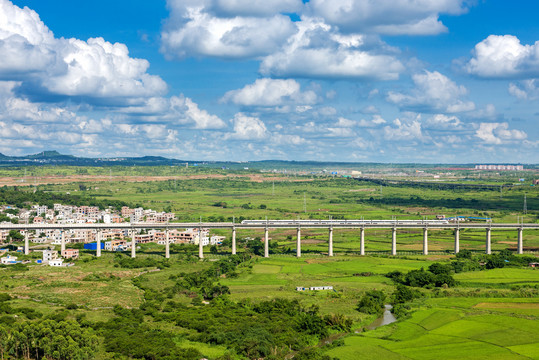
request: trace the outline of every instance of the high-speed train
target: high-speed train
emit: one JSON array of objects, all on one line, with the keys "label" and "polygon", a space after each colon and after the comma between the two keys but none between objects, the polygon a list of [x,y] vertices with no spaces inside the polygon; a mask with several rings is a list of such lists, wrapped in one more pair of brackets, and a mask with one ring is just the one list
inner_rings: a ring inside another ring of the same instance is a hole
[{"label": "high-speed train", "polygon": [[434,225],[449,224],[449,220],[243,220],[240,224],[251,225],[348,225],[352,226],[371,225]]}]

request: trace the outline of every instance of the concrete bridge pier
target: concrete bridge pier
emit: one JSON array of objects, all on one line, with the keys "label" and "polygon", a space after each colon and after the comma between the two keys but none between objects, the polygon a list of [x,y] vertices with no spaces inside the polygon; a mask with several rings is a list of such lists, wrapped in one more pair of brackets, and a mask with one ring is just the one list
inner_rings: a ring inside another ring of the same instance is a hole
[{"label": "concrete bridge pier", "polygon": [[423,228],[423,255],[428,255],[428,227],[424,227],[426,228]]},{"label": "concrete bridge pier", "polygon": [[296,255],[298,258],[301,257],[301,228],[298,227],[297,230],[297,248]]},{"label": "concrete bridge pier", "polygon": [[170,258],[170,251],[169,236],[169,232],[168,227],[165,231],[165,258],[168,259]]},{"label": "concrete bridge pier", "polygon": [[397,256],[396,244],[396,240],[397,228],[395,227],[393,228],[392,229],[392,247],[391,254],[395,256],[396,254]]},{"label": "concrete bridge pier", "polygon": [[97,230],[96,236],[97,244],[96,251],[96,255],[97,257],[101,257],[101,242],[102,232],[99,230]]},{"label": "concrete bridge pier", "polygon": [[485,253],[490,255],[491,253],[491,228],[486,228],[486,249]]},{"label": "concrete bridge pier", "polygon": [[333,250],[333,229],[331,226],[329,229],[329,237],[328,252],[328,256],[332,257],[333,255],[334,257]]},{"label": "concrete bridge pier", "polygon": [[62,252],[66,249],[65,242],[65,231],[62,231],[61,234],[61,252]]},{"label": "concrete bridge pier", "polygon": [[360,230],[360,255],[363,256],[365,255],[365,229],[363,226]]},{"label": "concrete bridge pier", "polygon": [[30,231],[26,230],[25,237],[24,251],[24,255],[29,255],[29,232]]},{"label": "concrete bridge pier", "polygon": [[236,248],[236,229],[234,226],[232,229],[232,254],[235,255],[237,251]]},{"label": "concrete bridge pier", "polygon": [[460,252],[460,230],[459,228],[455,228],[455,234],[454,232],[455,240],[454,248],[455,247],[454,251],[456,255],[457,254]]},{"label": "concrete bridge pier", "polygon": [[204,257],[203,248],[202,233],[200,225],[198,230],[199,248],[199,259],[203,259]]},{"label": "concrete bridge pier", "polygon": [[519,254],[523,254],[523,228],[518,228],[517,246],[517,253]]},{"label": "concrete bridge pier", "polygon": [[136,258],[136,248],[135,233],[136,235],[135,229],[132,229],[131,233],[132,237],[131,238],[131,256],[132,258]]},{"label": "concrete bridge pier", "polygon": [[269,258],[269,231],[267,227],[265,228],[264,245],[264,256],[265,258]]}]

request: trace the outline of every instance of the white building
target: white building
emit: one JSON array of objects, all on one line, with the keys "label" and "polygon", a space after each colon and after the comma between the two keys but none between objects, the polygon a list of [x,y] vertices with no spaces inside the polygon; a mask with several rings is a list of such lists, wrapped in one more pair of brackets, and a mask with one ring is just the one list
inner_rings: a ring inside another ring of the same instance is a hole
[{"label": "white building", "polygon": [[58,251],[52,250],[47,250],[43,251],[43,262],[50,262],[50,261],[58,258]]},{"label": "white building", "polygon": [[12,255],[8,255],[6,256],[1,258],[0,260],[1,264],[5,265],[16,264],[17,262],[17,257],[11,256]]},{"label": "white building", "polygon": [[59,258],[60,259],[54,259],[49,261],[49,266],[58,267],[64,266],[63,265],[63,259]]},{"label": "white building", "polygon": [[221,245],[223,240],[227,239],[226,238],[225,236],[221,236],[213,235],[215,236],[211,236],[210,241],[210,245]]},{"label": "white building", "polygon": [[42,214],[46,214],[48,207],[44,205],[40,206],[41,205],[37,205],[36,207],[35,205],[36,215],[36,216],[40,216]]}]

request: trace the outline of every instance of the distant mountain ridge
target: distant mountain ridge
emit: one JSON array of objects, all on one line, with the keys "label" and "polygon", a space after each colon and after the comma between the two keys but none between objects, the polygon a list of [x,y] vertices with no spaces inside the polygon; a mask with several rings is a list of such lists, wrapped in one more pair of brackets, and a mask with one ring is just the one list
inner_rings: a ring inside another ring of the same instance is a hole
[{"label": "distant mountain ridge", "polygon": [[[88,158],[62,154],[55,150],[46,150],[35,154],[20,156],[11,156],[0,153],[0,167],[15,166],[38,166],[55,165],[78,166],[186,166],[201,166],[217,168],[228,168],[236,170],[250,169],[255,170],[267,169],[296,170],[332,169],[336,168],[345,169],[385,168],[400,168],[407,167],[434,168],[439,167],[443,168],[460,167],[473,168],[475,164],[427,164],[409,163],[405,164],[368,162],[326,161],[314,161],[310,160],[300,161],[290,160],[230,161],[208,161],[184,160],[155,156],[127,157],[110,157]],[[525,169],[538,169],[539,165],[535,164],[525,164]]]},{"label": "distant mountain ridge", "polygon": [[114,165],[129,166],[137,165],[140,166],[177,165],[185,165],[186,161],[156,156],[130,157],[93,158],[80,157],[62,154],[55,150],[48,150],[36,154],[21,156],[10,156],[0,153],[0,166],[10,166],[53,165],[88,166],[110,166]]}]

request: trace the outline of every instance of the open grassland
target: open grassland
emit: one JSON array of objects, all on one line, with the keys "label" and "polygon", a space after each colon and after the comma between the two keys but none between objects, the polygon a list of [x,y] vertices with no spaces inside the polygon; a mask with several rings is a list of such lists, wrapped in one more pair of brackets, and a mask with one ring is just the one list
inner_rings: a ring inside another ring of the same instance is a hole
[{"label": "open grassland", "polygon": [[[216,170],[211,174],[208,169],[197,169],[182,175],[173,176],[165,181],[152,181],[149,174],[142,174],[138,182],[123,181],[119,175],[137,170],[122,167],[118,174],[103,182],[76,182],[61,184],[41,185],[36,188],[43,191],[75,194],[101,199],[119,200],[135,206],[176,212],[178,221],[240,221],[244,219],[336,219],[433,219],[437,214],[489,217],[495,222],[516,222],[520,218],[527,222],[537,222],[539,214],[539,188],[524,185],[512,188],[504,189],[501,197],[498,191],[475,189],[446,189],[393,186],[381,187],[351,179],[336,178],[294,177],[285,178],[268,174],[253,173],[237,174]],[[322,230],[303,229],[303,253],[327,251],[328,231]],[[452,252],[454,248],[454,236],[451,230],[429,229],[429,251],[434,252]],[[390,230],[366,230],[366,252],[389,252],[391,240]],[[397,236],[398,251],[420,251],[422,247],[422,229],[400,229]],[[335,251],[352,253],[359,251],[359,230],[334,231]],[[462,229],[460,235],[460,248],[481,251],[485,249],[485,231]],[[516,231],[498,230],[492,232],[492,250],[508,249],[516,250]],[[270,236],[282,246],[294,249],[295,230],[273,229]],[[539,251],[539,231],[524,232],[524,251]],[[250,230],[238,231],[238,237],[262,237],[263,233]],[[170,169],[156,168],[156,174],[169,174]],[[525,193],[527,197],[527,214],[522,213]],[[217,234],[231,236],[229,232],[216,230]],[[91,172],[103,170],[88,169]]]},{"label": "open grassland", "polygon": [[[413,303],[411,315],[396,323],[369,332],[362,329],[377,316],[360,313],[356,310],[357,302],[366,291],[376,289],[391,294],[396,285],[384,275],[395,270],[404,272],[427,267],[434,262],[430,256],[399,257],[342,255],[331,258],[325,256],[308,254],[301,258],[288,255],[274,255],[269,258],[255,258],[238,266],[236,277],[220,277],[220,283],[229,287],[231,300],[256,303],[277,298],[298,299],[303,306],[318,305],[321,314],[342,314],[353,320],[352,333],[344,338],[343,344],[325,352],[329,355],[342,359],[372,358],[403,359],[459,358],[470,359],[499,359],[538,358],[539,335],[539,299],[521,296],[514,284],[535,288],[539,285],[537,271],[530,268],[509,268],[461,273],[456,275],[461,284],[455,288],[435,290]],[[158,292],[174,286],[178,274],[208,270],[214,260],[223,256],[208,254],[206,261],[187,261],[174,252],[168,267],[160,268],[125,269],[117,266],[117,255],[106,253],[99,259],[85,252],[75,266],[61,269],[32,265],[28,271],[17,272],[7,269],[0,271],[2,290],[17,298],[10,303],[17,307],[32,307],[45,315],[68,311],[71,318],[82,315],[89,321],[105,321],[113,317],[112,306],[136,308],[145,302],[141,288]],[[210,359],[224,355],[227,348],[194,341],[189,336],[193,332],[172,323],[154,323],[157,328],[184,335],[176,339],[178,346],[194,346]],[[190,307],[196,294],[178,291],[166,299]],[[142,246],[138,254],[139,258],[163,259],[156,246]],[[296,287],[324,286],[332,285],[335,291],[296,291]],[[68,310],[71,303],[78,306],[78,310]]]},{"label": "open grassland", "polygon": [[[410,318],[372,331],[354,334],[346,338],[344,346],[332,349],[326,354],[343,359],[377,359],[381,357],[391,359],[518,359],[539,358],[539,314],[538,299],[508,299],[492,298],[488,299],[466,298],[457,299],[430,299],[424,302]],[[519,309],[524,308],[531,311],[525,314],[519,313]]]},{"label": "open grassland", "polygon": [[[527,194],[527,206],[529,214],[525,221],[536,220],[535,212],[539,208],[538,189],[524,185],[504,190],[502,197],[498,191],[475,189],[450,189],[426,188],[391,186],[380,187],[375,185],[344,178],[287,177],[256,173],[251,174],[221,173],[217,171],[213,174],[203,174],[206,178],[187,178],[183,175],[164,181],[144,181],[144,177],[156,174],[142,175],[139,183],[126,182],[113,176],[106,182],[95,183],[87,182],[84,195],[121,200],[134,204],[139,204],[159,210],[169,208],[178,213],[180,219],[189,220],[207,219],[211,217],[238,218],[242,216],[246,218],[316,218],[327,219],[330,215],[334,218],[390,218],[412,218],[421,219],[425,216],[432,217],[437,214],[492,217],[496,221],[516,222],[518,216],[522,215],[524,195]],[[79,184],[75,181],[71,184],[38,186],[38,190],[68,192],[80,191]]]},{"label": "open grassland", "polygon": [[[122,269],[114,268],[112,264],[112,255],[107,254],[101,259],[87,263],[78,261],[76,266],[67,268],[54,268],[47,266],[30,266],[28,271],[13,276],[10,271],[0,272],[1,284],[3,289],[18,297],[54,304],[65,305],[73,303],[91,308],[108,307],[117,304],[128,307],[139,306],[142,300],[141,293],[132,283],[132,278],[140,274],[141,270]],[[95,278],[95,274],[99,274],[99,281],[93,281],[90,279]]]},{"label": "open grassland", "polygon": [[[369,290],[381,290],[390,297],[397,285],[384,274],[397,270],[403,272],[429,267],[434,262],[447,263],[454,258],[454,235],[452,230],[429,229],[429,256],[421,255],[423,236],[421,229],[399,230],[397,234],[398,257],[388,256],[391,246],[391,230],[369,229],[365,235],[365,249],[368,256],[359,256],[360,229],[334,229],[334,257],[328,257],[328,229],[302,229],[302,258],[296,258],[296,231],[292,229],[270,229],[271,258],[258,257],[238,265],[233,274],[216,273],[214,277],[231,291],[227,299],[252,306],[263,301],[279,298],[299,300],[303,306],[317,305],[322,315],[341,314],[353,320],[352,332],[345,337],[342,346],[321,349],[327,354],[342,359],[514,359],[539,358],[539,331],[538,269],[510,267],[490,270],[464,272],[453,275],[460,284],[450,288],[420,288],[423,297],[412,302],[409,311],[396,323],[370,331],[362,330],[377,317],[356,311],[359,299]],[[246,219],[328,219],[413,219],[434,218],[436,214],[491,217],[494,222],[515,222],[522,215],[525,222],[538,222],[539,188],[524,186],[503,189],[503,193],[491,190],[443,189],[425,187],[379,186],[350,179],[303,177],[285,178],[268,174],[200,169],[186,170],[162,167],[139,170],[135,168],[96,169],[58,168],[56,176],[66,178],[61,184],[38,185],[36,189],[49,192],[78,194],[90,198],[126,201],[129,205],[176,212],[179,221],[226,221]],[[166,308],[170,302],[186,309],[198,306],[210,308],[214,305],[202,305],[200,295],[191,288],[176,287],[182,273],[203,272],[232,251],[229,244],[213,249],[205,247],[205,261],[196,260],[197,248],[173,246],[171,259],[164,262],[164,245],[144,244],[137,251],[137,258],[154,260],[167,266],[139,268],[121,268],[118,259],[128,257],[105,252],[101,258],[95,258],[94,252],[84,251],[73,267],[64,268],[30,265],[27,270],[0,269],[0,291],[13,295],[12,306],[32,308],[47,316],[67,312],[70,320],[81,316],[92,322],[106,321],[117,316],[112,307],[135,308],[153,306]],[[142,320],[146,325],[175,334],[174,341],[181,347],[193,346],[208,358],[214,359],[227,353],[226,346],[200,342],[195,331],[173,321],[153,321],[149,309]],[[462,229],[460,233],[460,249],[480,253],[485,251],[485,231]],[[506,249],[516,250],[517,231],[492,230],[492,247],[494,252]],[[239,254],[259,244],[264,234],[262,230],[238,230]],[[529,255],[539,251],[539,231],[525,230],[524,249]],[[333,285],[334,291],[296,291],[296,287],[324,286]],[[214,230],[212,234],[224,235],[230,240],[230,230]],[[522,212],[524,193],[527,197],[527,215]],[[28,257],[18,254],[20,260],[37,258],[37,251]],[[103,350],[97,358],[106,358]]]}]

